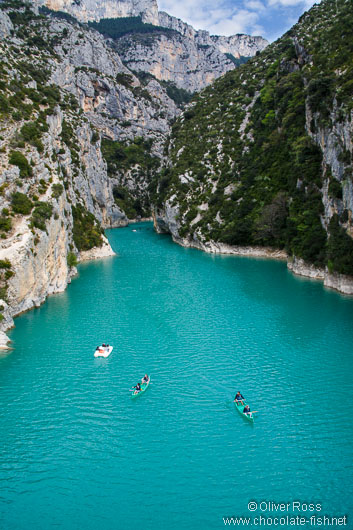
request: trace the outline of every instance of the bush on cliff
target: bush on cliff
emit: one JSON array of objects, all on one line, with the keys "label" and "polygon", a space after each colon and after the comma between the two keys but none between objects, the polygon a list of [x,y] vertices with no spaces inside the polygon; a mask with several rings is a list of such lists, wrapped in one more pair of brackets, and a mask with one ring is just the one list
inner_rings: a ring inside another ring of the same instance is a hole
[{"label": "bush on cliff", "polygon": [[14,212],[19,214],[26,215],[30,214],[32,210],[33,206],[33,204],[31,200],[24,194],[20,192],[16,192],[12,194],[11,201],[12,208]]},{"label": "bush on cliff", "polygon": [[20,171],[20,176],[24,178],[33,176],[33,172],[31,167],[27,159],[21,152],[17,151],[11,151],[9,159],[9,163],[18,167],[19,167]]},{"label": "bush on cliff", "polygon": [[328,240],[327,251],[329,263],[328,264],[330,272],[336,272],[347,275],[353,275],[353,240],[339,224],[338,216],[334,215],[330,221],[329,230],[330,236]]},{"label": "bush on cliff", "polygon": [[77,263],[77,258],[75,254],[73,252],[69,252],[67,256],[67,264],[69,268],[72,268],[76,266],[78,262]]},{"label": "bush on cliff", "polygon": [[53,206],[48,203],[43,201],[38,203],[34,210],[31,218],[31,222],[32,226],[41,230],[46,231],[46,221],[50,219],[52,215],[53,210]]},{"label": "bush on cliff", "polygon": [[82,205],[72,206],[72,212],[74,224],[73,227],[73,238],[76,246],[79,251],[89,250],[94,247],[101,247],[103,243],[102,236],[102,231],[97,220],[94,215],[86,210]]},{"label": "bush on cliff", "polygon": [[10,218],[3,216],[1,216],[0,219],[0,231],[7,232],[9,232],[10,231],[12,227],[12,223]]}]

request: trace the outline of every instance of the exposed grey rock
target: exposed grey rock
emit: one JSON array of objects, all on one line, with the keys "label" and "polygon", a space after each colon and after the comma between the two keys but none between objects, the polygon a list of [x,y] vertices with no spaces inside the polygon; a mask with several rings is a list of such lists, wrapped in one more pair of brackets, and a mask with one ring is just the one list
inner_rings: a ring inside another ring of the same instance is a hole
[{"label": "exposed grey rock", "polygon": [[173,82],[179,87],[193,92],[203,88],[228,71],[235,68],[235,63],[225,54],[229,54],[238,59],[242,57],[251,57],[266,47],[269,43],[261,37],[253,37],[246,35],[235,35],[230,37],[212,36],[206,31],[201,30],[197,31],[190,25],[164,12],[159,12],[159,25],[173,31],[149,34],[133,35],[127,35],[117,40],[117,48],[125,63],[133,70],[148,72],[160,80]]},{"label": "exposed grey rock", "polygon": [[[57,53],[62,57],[62,61],[54,63],[51,81],[77,97],[83,110],[90,122],[106,136],[114,140],[119,139],[132,139],[136,136],[152,136],[155,140],[155,151],[160,152],[165,136],[169,131],[169,122],[179,111],[174,103],[167,95],[165,90],[155,81],[148,84],[144,93],[139,81],[123,64],[118,54],[108,46],[100,34],[92,30],[82,33],[66,22],[58,22],[54,20],[51,24],[51,33],[61,35],[65,27],[68,33],[56,47]],[[128,75],[131,80],[131,84],[121,84],[117,78],[119,74]],[[126,123],[131,124],[127,128]]]},{"label": "exposed grey rock", "polygon": [[323,281],[325,286],[345,294],[352,295],[353,293],[353,278],[351,277],[335,273],[331,274],[327,268],[318,268],[305,262],[301,259],[295,258],[290,260],[289,260],[287,265],[289,270],[290,270],[295,274],[301,276],[308,277],[312,279],[317,279]]},{"label": "exposed grey rock", "polygon": [[10,19],[7,14],[2,11],[0,11],[0,39],[4,39],[10,35],[11,30],[13,30],[13,25]]},{"label": "exposed grey rock", "polygon": [[141,16],[144,22],[158,25],[158,8],[156,0],[100,0],[98,3],[97,0],[33,0],[33,2],[41,5],[45,5],[49,8],[56,11],[64,11],[70,14],[82,22],[93,21],[98,21],[104,18],[117,18],[124,17]]},{"label": "exposed grey rock", "polygon": [[251,57],[255,55],[257,51],[261,51],[269,44],[267,40],[260,36],[251,36],[243,34],[238,34],[230,36],[222,36],[210,35],[208,31],[202,30],[196,30],[190,25],[175,17],[169,15],[165,12],[159,12],[159,24],[160,26],[172,29],[178,32],[187,39],[194,41],[196,45],[205,46],[210,46],[214,47],[223,54],[227,53],[232,54],[235,58],[244,57]]},{"label": "exposed grey rock", "polygon": [[4,332],[0,331],[0,350],[8,350],[10,349],[9,345],[8,345],[10,341],[6,334]]},{"label": "exposed grey rock", "polygon": [[234,63],[215,47],[211,45],[198,45],[195,40],[187,39],[179,33],[166,34],[162,33],[153,33],[153,38],[146,38],[145,34],[137,35],[127,35],[117,40],[117,50],[128,67],[133,70],[147,72],[153,75],[159,80],[172,82],[178,87],[193,92],[201,89],[226,72],[234,68]]},{"label": "exposed grey rock", "polygon": [[[45,5],[53,10],[65,11],[83,22],[108,18],[117,18],[141,15],[143,21],[165,28],[170,31],[126,35],[117,40],[117,49],[123,60],[131,69],[150,73],[160,80],[173,82],[177,86],[192,92],[202,89],[218,77],[235,67],[234,62],[227,54],[236,59],[253,56],[269,44],[264,38],[245,35],[234,35],[230,37],[212,36],[206,31],[201,30],[197,31],[190,25],[164,12],[158,12],[157,0],[131,0],[125,1],[105,0],[98,5],[94,0],[78,0],[74,2],[67,0],[32,0],[37,5]],[[105,69],[109,62],[106,57],[106,50],[101,49],[103,54],[91,52],[98,47],[86,42],[86,48],[79,44],[76,51],[77,42],[72,39],[70,43],[65,42],[65,48],[70,45],[71,60],[74,64],[98,69],[109,75],[115,75]],[[120,72],[124,68],[120,63]]]}]

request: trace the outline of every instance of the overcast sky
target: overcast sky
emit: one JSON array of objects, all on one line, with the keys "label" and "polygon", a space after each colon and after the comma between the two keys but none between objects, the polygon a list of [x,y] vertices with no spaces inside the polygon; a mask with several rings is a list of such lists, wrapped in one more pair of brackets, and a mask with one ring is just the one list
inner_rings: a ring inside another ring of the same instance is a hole
[{"label": "overcast sky", "polygon": [[224,35],[232,35],[238,33],[244,33],[252,35],[260,35],[272,42],[279,37],[297,21],[300,15],[310,8],[316,2],[312,0],[195,0],[158,0],[159,9],[190,23],[195,29],[207,29],[211,34]]}]

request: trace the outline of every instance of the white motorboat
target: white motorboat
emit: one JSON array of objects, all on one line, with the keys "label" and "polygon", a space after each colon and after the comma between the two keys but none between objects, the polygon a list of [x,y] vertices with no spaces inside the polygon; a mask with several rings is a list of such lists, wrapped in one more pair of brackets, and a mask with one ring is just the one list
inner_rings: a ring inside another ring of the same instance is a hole
[{"label": "white motorboat", "polygon": [[104,357],[104,358],[108,357],[111,353],[113,349],[113,346],[103,344],[105,345],[98,346],[94,353],[94,357]]}]

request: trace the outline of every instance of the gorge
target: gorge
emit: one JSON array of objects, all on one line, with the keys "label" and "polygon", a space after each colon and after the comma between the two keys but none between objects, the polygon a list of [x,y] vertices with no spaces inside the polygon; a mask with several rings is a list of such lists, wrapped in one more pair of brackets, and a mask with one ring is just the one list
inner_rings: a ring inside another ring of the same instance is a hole
[{"label": "gorge", "polygon": [[1,90],[0,99],[0,187],[1,205],[0,282],[1,328],[4,332],[13,325],[13,316],[42,303],[48,294],[64,290],[74,272],[78,260],[113,254],[102,230],[106,228],[125,226],[131,219],[154,217],[156,230],[170,233],[176,242],[213,252],[272,252],[289,257],[289,267],[295,272],[324,279],[325,284],[347,294],[353,294],[353,276],[352,89],[352,43],[346,36],[352,20],[351,2],[327,0],[311,9],[287,34],[269,47],[263,38],[240,35],[230,37],[212,36],[160,11],[155,2],[103,2],[99,5],[88,0],[73,2],[4,0],[0,5]]}]

